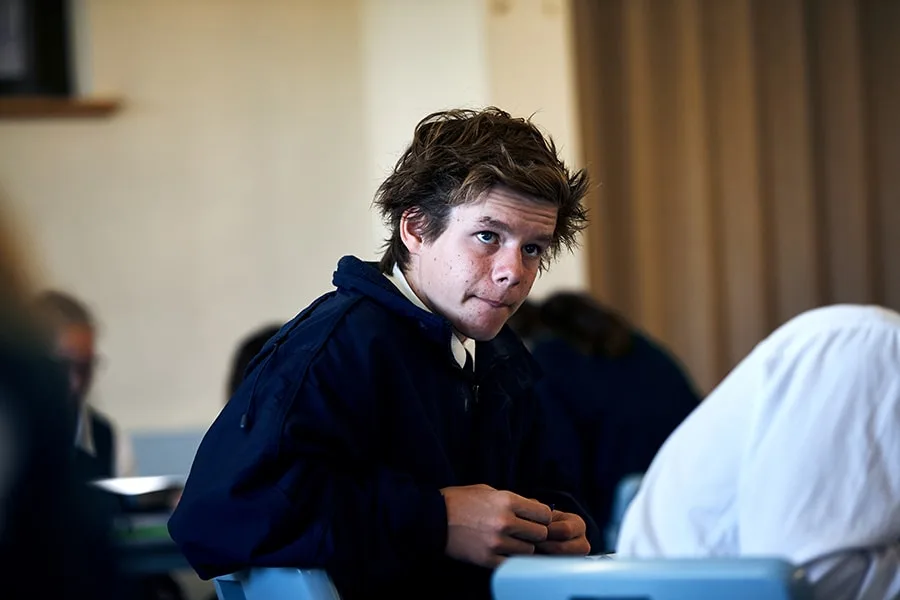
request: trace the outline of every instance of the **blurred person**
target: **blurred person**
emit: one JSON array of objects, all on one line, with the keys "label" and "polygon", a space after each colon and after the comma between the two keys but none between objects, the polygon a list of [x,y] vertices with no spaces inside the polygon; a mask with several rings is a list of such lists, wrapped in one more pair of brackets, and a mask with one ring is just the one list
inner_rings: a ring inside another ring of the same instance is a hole
[{"label": "blurred person", "polygon": [[55,598],[83,598],[106,599],[121,598],[121,587],[113,557],[108,516],[92,491],[81,484],[75,470],[67,410],[67,386],[65,376],[47,348],[30,311],[31,288],[22,254],[18,251],[0,201],[0,546],[3,598],[22,599],[42,595]]},{"label": "blurred person", "polygon": [[836,305],[809,311],[789,321],[757,346],[670,437],[656,457],[626,515],[617,546],[620,555],[636,557],[718,557],[753,556],[781,557],[804,568],[820,600],[889,600],[900,596],[900,314],[874,306]]},{"label": "blurred person", "polygon": [[79,465],[86,479],[100,479],[135,475],[133,450],[128,436],[116,430],[111,420],[90,404],[88,397],[98,361],[96,350],[96,324],[95,319],[83,302],[68,294],[50,289],[40,294],[35,302],[35,310],[51,342],[55,356],[66,367],[69,384],[69,400],[74,411],[74,437]]},{"label": "blurred person", "polygon": [[319,298],[279,331],[250,364],[245,378],[201,443],[180,503],[169,523],[170,532],[197,571],[207,578],[254,566],[325,568],[345,600],[386,594],[394,599],[420,597],[424,581],[432,598],[490,598],[491,569],[513,554],[587,554],[597,532],[579,503],[558,488],[553,466],[539,453],[542,423],[532,388],[536,370],[523,345],[504,324],[529,294],[535,278],[561,248],[572,245],[586,221],[582,201],[588,185],[584,172],[571,173],[558,157],[554,145],[530,122],[493,108],[480,111],[456,110],[432,114],[418,123],[411,143],[377,193],[376,202],[392,231],[379,265],[344,256],[332,280],[337,289]]},{"label": "blurred person", "polygon": [[[552,294],[539,305],[532,353],[545,375],[537,384],[537,390],[547,412],[554,417],[552,430],[558,438],[552,446],[578,483],[576,489],[597,523],[613,529],[617,526],[617,518],[612,511],[617,488],[626,477],[646,471],[657,452],[670,434],[699,405],[700,396],[688,373],[673,355],[618,314],[603,306],[586,293],[562,291]],[[606,545],[604,551],[613,551],[614,536]]]},{"label": "blurred person", "polygon": [[[96,350],[97,327],[96,320],[84,303],[71,295],[55,290],[48,290],[41,293],[34,302],[34,311],[52,348],[53,356],[65,369],[68,382],[68,400],[72,416],[76,467],[82,478],[87,481],[136,475],[130,438],[116,430],[111,420],[90,404],[88,397],[99,360]],[[184,597],[181,588],[170,574],[160,573],[134,576],[127,578],[128,594],[138,600],[179,600]],[[173,494],[172,504],[177,504],[177,494]]]},{"label": "blurred person", "polygon": [[510,318],[507,323],[511,330],[516,333],[528,349],[531,350],[536,342],[543,336],[544,330],[540,318],[540,304],[528,297]]}]

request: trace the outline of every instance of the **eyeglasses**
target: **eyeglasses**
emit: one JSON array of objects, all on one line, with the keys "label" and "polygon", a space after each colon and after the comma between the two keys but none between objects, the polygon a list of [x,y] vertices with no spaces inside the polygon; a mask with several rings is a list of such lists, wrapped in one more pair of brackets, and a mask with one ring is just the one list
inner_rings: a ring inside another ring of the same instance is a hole
[{"label": "eyeglasses", "polygon": [[64,369],[81,377],[88,377],[100,366],[104,364],[103,357],[96,355],[87,359],[78,359],[70,357],[60,356],[56,357],[56,362],[60,364]]}]

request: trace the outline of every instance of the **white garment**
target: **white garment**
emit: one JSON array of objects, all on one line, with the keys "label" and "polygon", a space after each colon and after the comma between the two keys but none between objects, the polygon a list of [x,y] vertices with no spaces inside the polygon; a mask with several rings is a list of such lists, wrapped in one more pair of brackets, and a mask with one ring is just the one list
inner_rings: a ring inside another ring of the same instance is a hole
[{"label": "white garment", "polygon": [[757,346],[667,440],[654,460],[624,520],[617,546],[618,555],[642,557],[776,556],[806,567],[821,600],[883,600],[900,597],[900,314],[876,307],[840,305],[810,311],[792,320]]},{"label": "white garment", "polygon": [[[385,274],[386,278],[397,287],[399,291],[416,306],[427,312],[432,312],[421,300],[415,293],[409,284],[399,265],[395,264],[393,269],[392,274]],[[451,351],[454,358],[460,367],[464,367],[466,360],[466,352],[470,355],[474,364],[476,342],[472,339],[459,336],[454,334],[451,339]]]}]

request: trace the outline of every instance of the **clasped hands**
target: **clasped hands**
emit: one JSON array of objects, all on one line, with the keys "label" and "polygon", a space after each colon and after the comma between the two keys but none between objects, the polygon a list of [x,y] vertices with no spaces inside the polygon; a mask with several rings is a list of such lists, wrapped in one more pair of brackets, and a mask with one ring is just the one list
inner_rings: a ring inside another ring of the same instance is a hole
[{"label": "clasped hands", "polygon": [[555,510],[533,499],[526,498],[508,491],[498,490],[483,484],[469,486],[449,487],[441,490],[446,504],[448,521],[448,535],[446,554],[453,558],[491,568],[498,566],[506,558],[513,555],[547,554],[564,555],[587,555],[591,548],[586,536],[586,523],[576,514]]}]

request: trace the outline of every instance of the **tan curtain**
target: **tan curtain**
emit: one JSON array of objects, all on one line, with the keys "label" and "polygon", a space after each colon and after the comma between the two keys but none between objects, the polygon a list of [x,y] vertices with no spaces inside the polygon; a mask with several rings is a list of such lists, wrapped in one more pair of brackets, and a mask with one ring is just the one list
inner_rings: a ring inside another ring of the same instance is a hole
[{"label": "tan curtain", "polygon": [[900,0],[573,0],[579,108],[586,164],[597,186],[590,200],[594,220],[588,235],[591,287],[595,295],[662,340],[685,362],[700,385],[707,391],[761,339],[784,321],[810,307],[839,302],[880,303],[900,310],[900,180]]}]

